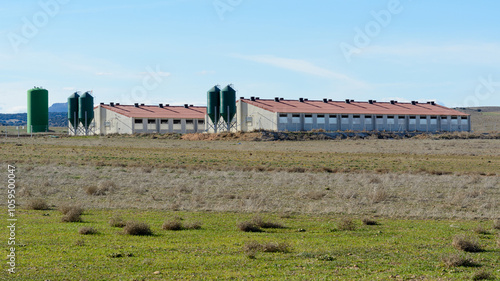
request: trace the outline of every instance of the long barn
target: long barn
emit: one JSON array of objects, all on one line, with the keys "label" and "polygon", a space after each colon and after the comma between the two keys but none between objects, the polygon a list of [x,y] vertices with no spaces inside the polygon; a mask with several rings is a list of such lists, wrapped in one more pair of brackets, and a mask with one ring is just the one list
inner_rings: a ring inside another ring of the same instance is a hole
[{"label": "long barn", "polygon": [[414,101],[410,103],[403,103],[395,101],[385,102],[379,102],[372,100],[361,102],[352,100],[334,101],[330,99],[312,100],[301,98],[297,100],[292,100],[280,98],[268,99],[261,99],[257,97],[251,97],[250,99],[240,98],[237,102],[238,131],[250,131],[262,129],[276,131],[308,131],[318,129],[322,129],[326,131],[409,131],[424,132],[453,131],[471,131],[470,115],[439,105],[434,102],[421,103]]}]

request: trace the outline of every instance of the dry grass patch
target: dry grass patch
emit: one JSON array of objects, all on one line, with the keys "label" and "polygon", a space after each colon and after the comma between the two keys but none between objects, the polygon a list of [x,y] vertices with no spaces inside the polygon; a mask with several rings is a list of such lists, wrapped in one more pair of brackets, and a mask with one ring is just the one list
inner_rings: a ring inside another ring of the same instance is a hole
[{"label": "dry grass patch", "polygon": [[95,228],[91,227],[83,227],[79,229],[79,234],[86,235],[90,235],[97,234],[98,232]]},{"label": "dry grass patch", "polygon": [[149,225],[145,223],[138,222],[132,221],[128,221],[130,222],[127,222],[124,228],[124,233],[129,235],[146,236],[152,235],[153,233]]},{"label": "dry grass patch", "polygon": [[454,237],[452,244],[452,246],[459,250],[461,250],[467,252],[479,252],[483,251],[483,250],[480,245],[476,238],[470,236],[464,235],[458,235]]},{"label": "dry grass patch", "polygon": [[84,190],[88,195],[99,196],[105,195],[112,191],[116,190],[116,184],[109,180],[108,180],[100,182],[97,186],[88,186],[84,187]]},{"label": "dry grass patch", "polygon": [[479,225],[475,227],[473,231],[478,234],[482,234],[487,235],[485,234],[490,234],[488,230],[483,227],[482,225]]},{"label": "dry grass patch", "polygon": [[27,208],[33,210],[48,210],[50,209],[48,204],[47,204],[45,200],[41,199],[32,199],[34,200],[30,200],[27,205]]}]

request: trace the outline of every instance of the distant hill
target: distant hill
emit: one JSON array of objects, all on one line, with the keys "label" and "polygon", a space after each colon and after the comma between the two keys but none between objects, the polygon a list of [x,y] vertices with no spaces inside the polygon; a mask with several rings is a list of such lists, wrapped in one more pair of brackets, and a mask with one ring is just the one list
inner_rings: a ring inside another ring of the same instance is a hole
[{"label": "distant hill", "polygon": [[[27,113],[19,113],[15,114],[0,114],[0,126],[25,126],[27,123]],[[49,112],[49,127],[67,127],[67,113],[63,112]]]},{"label": "distant hill", "polygon": [[49,108],[49,112],[63,112],[67,113],[68,109],[68,107],[67,103],[55,103],[50,106]]},{"label": "distant hill", "polygon": [[475,132],[489,132],[496,131],[496,132],[500,131],[500,106],[487,106],[483,107],[479,107],[455,108],[457,110],[471,115],[472,129]]}]

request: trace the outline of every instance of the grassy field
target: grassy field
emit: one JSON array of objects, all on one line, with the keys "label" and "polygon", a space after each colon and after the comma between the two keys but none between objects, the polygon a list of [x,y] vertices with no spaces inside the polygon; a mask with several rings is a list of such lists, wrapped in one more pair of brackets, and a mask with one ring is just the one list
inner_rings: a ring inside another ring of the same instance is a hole
[{"label": "grassy field", "polygon": [[[0,139],[0,163],[15,165],[18,209],[17,251],[18,273],[10,276],[3,270],[0,279],[23,280],[208,280],[216,279],[307,280],[479,280],[480,272],[500,277],[500,231],[494,227],[494,220],[500,219],[500,141],[493,139],[426,139],[382,140],[374,139],[291,142],[221,141],[192,141],[142,137],[96,137],[54,138],[48,137]],[[123,229],[109,226],[108,221],[114,216],[150,224],[153,234],[149,236],[125,235]],[[286,228],[267,228],[255,233],[239,231],[238,224],[254,220],[256,215]],[[477,239],[482,251],[469,254],[453,247],[453,239],[462,233]],[[81,222],[61,222],[62,215],[57,209],[65,205],[85,207]],[[199,221],[201,229],[175,231],[163,230],[162,223],[176,219],[186,226]],[[35,199],[47,202],[49,210],[39,211],[28,209]],[[81,227],[94,227],[99,233],[92,235],[78,234]],[[377,225],[362,225],[363,218],[376,219]],[[8,229],[1,227],[0,236],[8,237]],[[465,261],[461,266],[449,261],[457,259]],[[6,212],[1,212],[0,219],[6,221]],[[7,183],[6,171],[0,178]],[[6,190],[2,189],[2,198],[7,198]],[[9,248],[5,242],[5,256]],[[6,208],[6,199],[0,205]],[[265,252],[270,248],[278,252]]]},{"label": "grassy field", "polygon": [[[498,270],[500,249],[495,242],[499,231],[492,229],[492,221],[471,222],[458,220],[429,221],[421,220],[376,219],[377,225],[363,225],[359,218],[333,215],[285,215],[262,214],[263,220],[280,224],[287,228],[269,229],[255,233],[243,232],[238,229],[238,223],[252,220],[254,215],[238,213],[212,213],[116,210],[91,210],[84,212],[82,223],[61,223],[61,213],[54,211],[21,211],[20,218],[18,254],[19,273],[12,275],[2,272],[0,278],[12,280],[201,280],[209,279],[322,280],[467,280],[480,271],[494,273]],[[154,232],[152,236],[132,236],[123,234],[123,229],[109,226],[108,219],[119,214],[124,220],[136,220],[148,223]],[[452,239],[459,234],[471,235],[477,239],[484,251],[476,253],[466,253],[452,247]],[[173,231],[161,229],[162,222],[180,218],[182,223],[199,222],[202,229]],[[460,255],[472,261],[466,266],[450,266],[446,260],[455,255]],[[93,226],[99,233],[92,235],[78,234],[79,228]],[[351,227],[345,229],[346,217],[353,220]],[[267,245],[267,250],[249,246],[257,244]],[[473,231],[482,226],[485,234],[478,234]],[[274,249],[268,245],[280,245]]]}]

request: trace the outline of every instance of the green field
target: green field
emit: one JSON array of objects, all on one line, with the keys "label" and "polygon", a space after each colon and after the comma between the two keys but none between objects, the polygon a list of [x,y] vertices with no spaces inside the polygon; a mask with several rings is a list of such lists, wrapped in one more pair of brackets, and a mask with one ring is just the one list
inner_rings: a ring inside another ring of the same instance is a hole
[{"label": "green field", "polygon": [[[18,252],[18,274],[10,275],[3,272],[1,276],[10,280],[167,280],[183,279],[192,280],[216,279],[307,280],[347,280],[351,279],[368,280],[467,280],[480,269],[495,273],[500,262],[500,250],[496,243],[499,230],[493,230],[491,221],[474,222],[457,220],[430,221],[377,218],[378,225],[363,225],[359,219],[353,216],[355,230],[340,230],[339,225],[346,216],[288,215],[262,214],[263,219],[285,225],[285,229],[267,229],[259,233],[241,232],[237,227],[239,222],[252,220],[253,215],[233,213],[211,213],[122,210],[88,210],[83,216],[83,223],[62,223],[59,211],[23,211],[19,213]],[[467,267],[448,267],[442,259],[461,252],[451,247],[454,235],[466,233],[478,237],[484,252],[463,254],[478,264]],[[132,236],[123,234],[122,229],[109,226],[107,221],[117,213],[126,220],[137,220],[149,223],[153,230],[153,236]],[[245,245],[252,241],[263,243],[288,243],[288,252],[271,253],[258,251],[253,254],[244,251]],[[162,223],[175,217],[181,218],[183,223],[196,221],[202,223],[202,228],[197,230],[170,231],[161,229]],[[77,232],[82,226],[92,226],[100,232],[94,235],[82,235]],[[487,234],[477,234],[472,231],[480,225],[487,230]]]},{"label": "green field", "polygon": [[[405,139],[397,140],[361,139],[291,142],[263,142],[229,138],[225,141],[190,141],[174,139],[130,136],[58,138],[46,137],[0,139],[0,161],[5,169],[1,181],[7,182],[7,164],[15,165],[17,212],[16,245],[16,274],[7,274],[8,264],[4,263],[0,279],[5,280],[255,280],[465,280],[500,277],[500,141],[496,139]],[[152,236],[130,236],[107,222],[114,216],[149,224],[153,232]],[[254,221],[256,216],[286,228],[264,228],[262,232],[242,232],[239,223]],[[477,240],[482,251],[468,253],[451,245],[455,237],[464,234]],[[61,206],[82,206],[85,210],[81,222],[62,222]],[[176,231],[162,229],[163,222],[176,220],[185,225],[200,223],[202,228]],[[7,190],[3,188],[1,204],[6,211],[1,213],[0,218],[7,225]],[[47,203],[49,210],[33,210],[29,208],[37,199]],[[7,228],[2,226],[0,234],[4,239],[5,260],[9,252]],[[99,233],[92,235],[78,234],[81,227],[94,227]],[[362,219],[374,219],[378,225],[364,225]],[[450,259],[465,261],[463,265],[453,264]],[[274,248],[276,252],[265,252]]]}]

